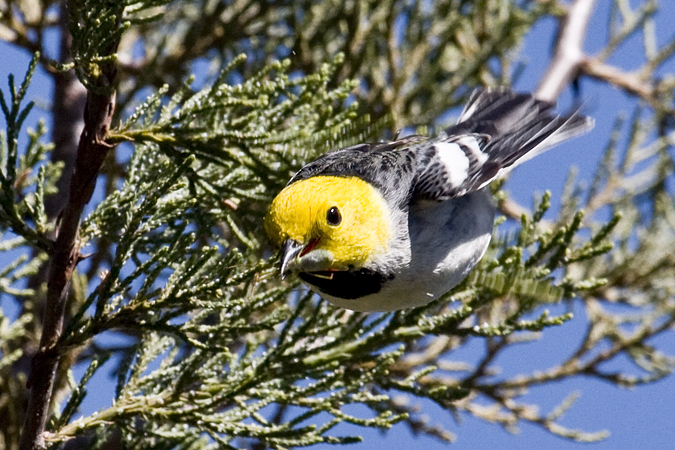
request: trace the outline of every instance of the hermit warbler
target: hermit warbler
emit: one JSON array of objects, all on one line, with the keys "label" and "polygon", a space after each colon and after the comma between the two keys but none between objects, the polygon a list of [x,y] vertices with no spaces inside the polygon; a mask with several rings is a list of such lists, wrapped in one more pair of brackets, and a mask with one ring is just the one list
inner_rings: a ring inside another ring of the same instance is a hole
[{"label": "hermit warbler", "polygon": [[265,221],[265,228],[273,244],[281,248],[281,276],[296,273],[311,289],[335,305],[357,311],[388,311],[423,305],[445,293],[460,282],[481,259],[490,241],[494,218],[494,207],[486,185],[520,163],[567,139],[589,131],[593,126],[593,119],[576,114],[565,117],[552,115],[554,104],[536,99],[531,95],[500,89],[474,91],[455,125],[448,128],[434,138],[411,136],[392,142],[357,145],[330,152],[303,167],[273,201]]}]

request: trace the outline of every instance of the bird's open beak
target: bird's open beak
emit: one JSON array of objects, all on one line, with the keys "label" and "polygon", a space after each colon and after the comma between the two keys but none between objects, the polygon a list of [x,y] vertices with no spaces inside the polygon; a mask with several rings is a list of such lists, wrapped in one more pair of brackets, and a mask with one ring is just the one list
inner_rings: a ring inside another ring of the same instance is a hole
[{"label": "bird's open beak", "polygon": [[282,243],[281,256],[281,274],[282,280],[292,272],[317,272],[336,269],[333,266],[334,260],[333,255],[330,251],[319,248],[319,239],[316,238],[303,244],[288,238]]},{"label": "bird's open beak", "polygon": [[291,263],[301,254],[305,247],[305,245],[291,239],[288,239],[283,242],[281,250],[281,270],[280,270],[282,279],[286,278],[290,272],[291,267]]}]

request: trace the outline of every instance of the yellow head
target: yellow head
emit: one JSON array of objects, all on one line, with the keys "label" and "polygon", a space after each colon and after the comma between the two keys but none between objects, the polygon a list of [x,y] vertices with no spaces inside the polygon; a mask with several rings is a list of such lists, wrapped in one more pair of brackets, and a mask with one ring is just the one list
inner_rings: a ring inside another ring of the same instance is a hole
[{"label": "yellow head", "polygon": [[282,190],[272,203],[265,221],[265,228],[273,244],[283,248],[282,265],[282,276],[286,271],[307,272],[319,272],[362,268],[372,257],[385,251],[391,239],[389,209],[384,198],[376,188],[357,177],[316,176],[293,183]]}]

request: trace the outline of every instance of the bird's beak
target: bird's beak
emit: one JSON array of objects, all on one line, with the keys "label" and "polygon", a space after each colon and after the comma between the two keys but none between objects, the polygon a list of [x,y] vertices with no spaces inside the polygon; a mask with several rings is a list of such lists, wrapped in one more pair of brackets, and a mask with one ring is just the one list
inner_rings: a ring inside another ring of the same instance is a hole
[{"label": "bird's beak", "polygon": [[333,255],[330,251],[319,248],[320,239],[315,238],[303,244],[288,238],[282,243],[281,254],[281,275],[282,279],[292,272],[317,272],[336,269],[334,266],[334,259]]},{"label": "bird's beak", "polygon": [[290,266],[293,261],[301,254],[305,247],[305,245],[291,239],[288,239],[283,242],[281,250],[281,271],[280,269],[282,280],[289,274],[290,270]]}]

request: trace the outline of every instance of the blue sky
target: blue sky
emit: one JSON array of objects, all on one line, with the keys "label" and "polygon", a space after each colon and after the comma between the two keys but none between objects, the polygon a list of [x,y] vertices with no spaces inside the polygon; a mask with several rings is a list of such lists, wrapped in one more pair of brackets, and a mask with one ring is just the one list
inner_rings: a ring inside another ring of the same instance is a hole
[{"label": "blue sky", "polygon": [[[588,431],[610,430],[611,435],[607,440],[588,446],[594,450],[667,449],[675,446],[675,384],[672,376],[651,385],[628,390],[594,380],[579,378],[533,390],[526,398],[540,405],[542,412],[548,412],[572,392],[578,392],[581,397],[561,421],[563,425]],[[596,129],[589,134],[558,147],[516,169],[506,186],[513,198],[524,205],[530,205],[534,196],[548,189],[554,194],[554,207],[570,168],[576,166],[580,180],[589,180],[599,160],[618,110],[630,114],[635,104],[634,100],[608,86],[585,79],[581,84],[586,113],[596,118]],[[456,449],[576,449],[582,445],[559,438],[535,426],[523,425],[518,436],[467,415],[462,415],[461,423],[455,423],[451,416],[434,405],[422,403],[432,423],[442,424],[457,435]],[[576,304],[574,320],[554,329],[547,329],[542,340],[507,352],[498,362],[507,374],[527,373],[536,368],[546,368],[559,359],[556,355],[572,352],[585,329],[584,310]],[[523,91],[534,91],[546,66],[555,30],[555,21],[545,19],[528,35],[520,55],[527,68],[515,87]],[[429,450],[447,448],[446,444],[430,438],[412,436],[404,425],[385,433],[342,426],[336,430],[342,434],[362,434],[366,442],[348,447],[355,450],[370,449],[392,450],[418,448]],[[4,62],[0,67],[0,85],[6,93],[7,73],[13,73],[21,80],[30,57],[0,42]],[[597,51],[605,40],[606,19],[601,12],[607,10],[610,0],[599,0],[590,26],[585,48],[591,53]],[[113,395],[112,387],[105,379],[106,370],[102,370],[96,377],[82,413],[109,405]],[[29,91],[29,96],[37,101],[37,108],[30,114],[29,123],[34,123],[39,117],[48,115],[40,106],[47,107],[51,93],[51,79],[38,73]],[[621,52],[622,58],[610,59],[611,63],[628,70],[637,68],[644,57],[640,39],[635,38],[627,42]],[[658,35],[661,44],[671,37],[675,3],[670,0],[660,0],[660,7],[664,9],[656,19]],[[673,332],[649,342],[670,354],[675,354]],[[561,98],[561,106],[569,105],[570,95],[568,90]],[[671,61],[665,71],[675,74],[675,65]],[[481,351],[479,346],[473,345],[464,352]],[[617,362],[617,368],[629,366]],[[630,1],[634,8],[638,1]]]}]

